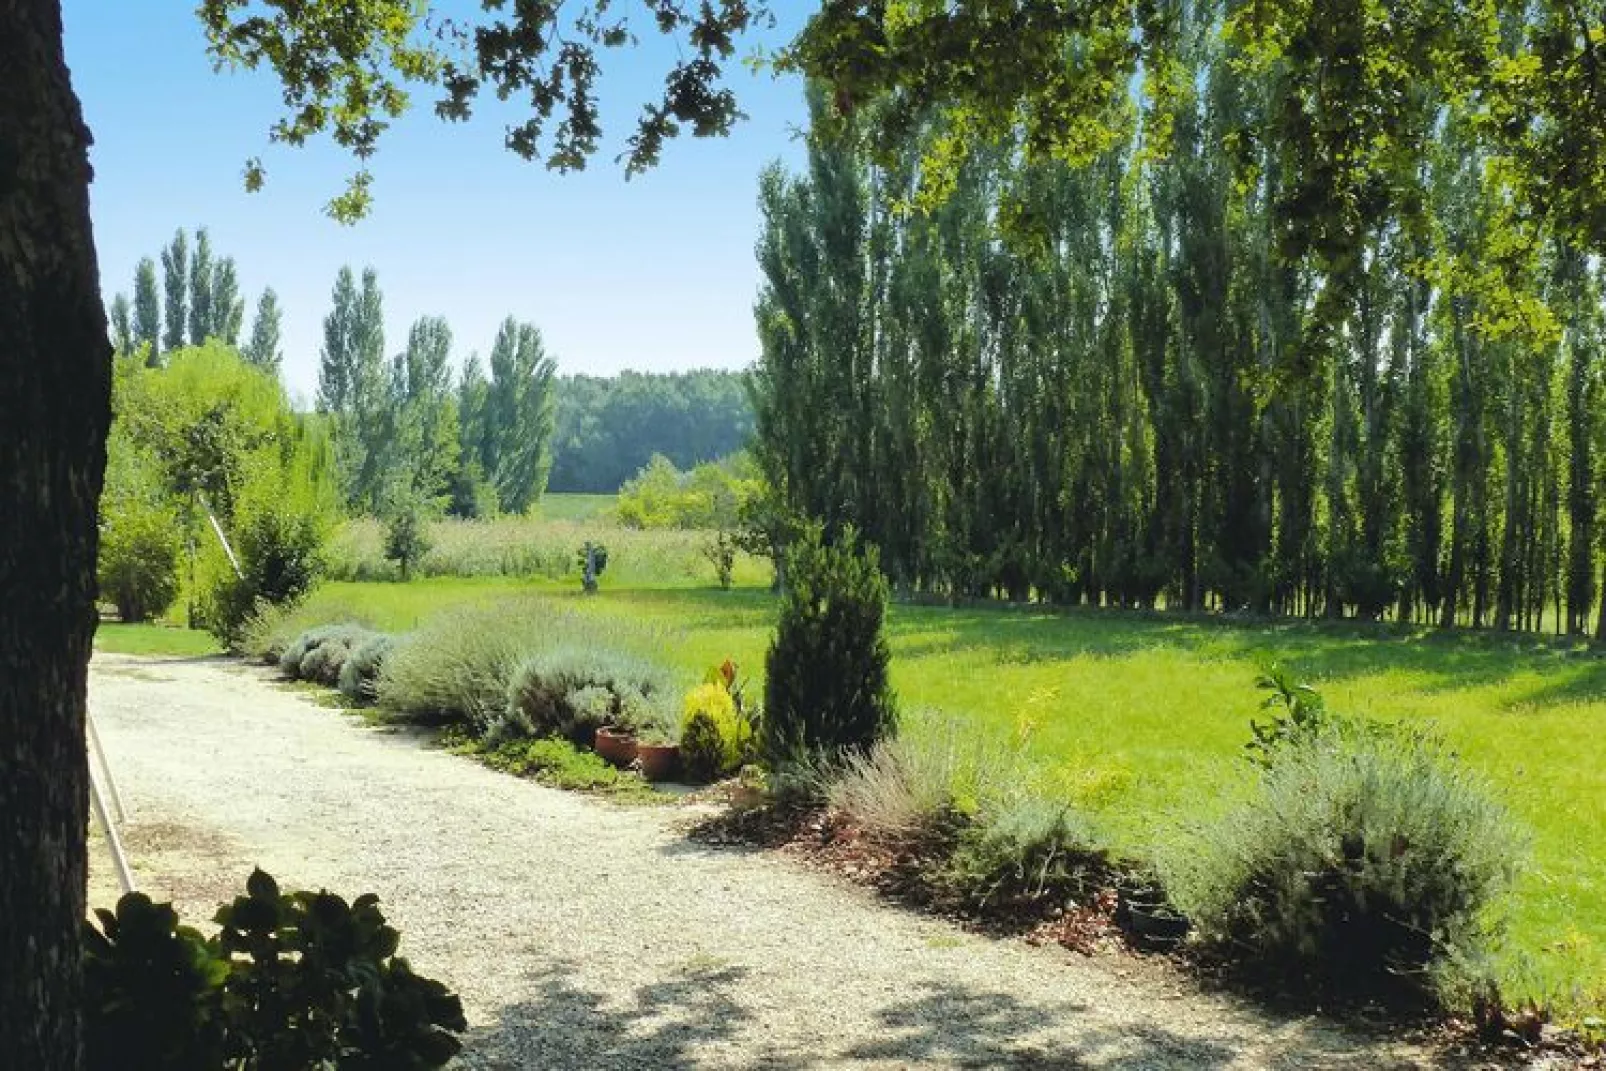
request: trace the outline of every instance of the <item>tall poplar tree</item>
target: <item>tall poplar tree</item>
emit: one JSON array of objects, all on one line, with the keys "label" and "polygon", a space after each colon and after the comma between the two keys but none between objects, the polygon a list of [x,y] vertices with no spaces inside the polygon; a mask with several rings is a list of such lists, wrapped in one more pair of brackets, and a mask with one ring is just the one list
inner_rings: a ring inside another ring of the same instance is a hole
[{"label": "tall poplar tree", "polygon": [[358,314],[358,295],[355,276],[348,265],[339,270],[332,292],[332,308],[323,321],[324,342],[321,348],[317,395],[317,406],[320,412],[343,414],[349,412],[352,405],[356,372],[356,334]]},{"label": "tall poplar tree", "polygon": [[132,306],[126,294],[119,292],[114,298],[108,310],[108,318],[113,349],[121,354],[131,353],[135,345],[135,339],[132,322]]},{"label": "tall poplar tree", "polygon": [[188,322],[190,345],[202,346],[208,338],[216,336],[218,324],[213,296],[216,266],[213,259],[209,232],[204,226],[196,232],[194,252],[191,260]]},{"label": "tall poplar tree", "polygon": [[524,513],[538,501],[544,490],[552,459],[555,361],[546,354],[541,334],[534,325],[519,323],[509,316],[501,325],[490,355],[490,377],[486,398],[489,444],[488,473],[493,482],[502,508],[514,513]]},{"label": "tall poplar tree", "polygon": [[406,349],[391,362],[388,431],[383,446],[386,486],[380,497],[387,507],[423,505],[434,512],[446,508],[453,494],[452,482],[458,471],[460,449],[459,408],[453,389],[450,362],[452,333],[445,319],[425,316],[411,326]]},{"label": "tall poplar tree", "polygon": [[238,346],[243,325],[245,304],[240,292],[236,265],[233,257],[223,257],[216,265],[212,281],[210,299],[212,313],[209,334],[230,346]]},{"label": "tall poplar tree", "polygon": [[142,258],[135,271],[132,329],[135,343],[148,346],[148,361],[154,364],[159,362],[162,345],[161,332],[161,300],[159,294],[155,261],[150,258]]},{"label": "tall poplar tree", "polygon": [[189,304],[189,255],[188,238],[181,227],[161,255],[164,273],[165,314],[164,319],[163,349],[170,352],[185,346]]},{"label": "tall poplar tree", "polygon": [[250,337],[241,354],[253,364],[278,377],[281,370],[283,354],[281,348],[282,314],[275,291],[270,286],[263,291],[257,306]]}]

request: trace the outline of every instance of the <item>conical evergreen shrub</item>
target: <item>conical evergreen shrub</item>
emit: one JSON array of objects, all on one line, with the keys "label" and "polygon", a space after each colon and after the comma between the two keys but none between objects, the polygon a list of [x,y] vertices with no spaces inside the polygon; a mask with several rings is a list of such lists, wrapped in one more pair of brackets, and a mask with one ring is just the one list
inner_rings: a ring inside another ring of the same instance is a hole
[{"label": "conical evergreen shrub", "polygon": [[765,754],[773,765],[808,756],[861,752],[896,730],[895,704],[888,680],[890,653],[882,630],[888,594],[875,546],[861,546],[851,525],[830,541],[819,526],[810,526],[788,549],[786,559],[787,590],[783,593],[779,624],[767,655],[765,705],[762,726]]}]

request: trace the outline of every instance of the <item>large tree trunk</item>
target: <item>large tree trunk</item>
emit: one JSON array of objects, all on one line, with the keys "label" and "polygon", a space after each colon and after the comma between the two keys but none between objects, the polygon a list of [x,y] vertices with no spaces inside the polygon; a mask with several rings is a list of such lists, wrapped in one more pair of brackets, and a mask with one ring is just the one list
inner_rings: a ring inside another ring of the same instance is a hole
[{"label": "large tree trunk", "polygon": [[87,771],[84,731],[87,666],[94,628],[96,521],[109,421],[110,357],[89,216],[89,136],[68,79],[58,0],[0,0],[0,443],[0,1064],[23,1071],[80,1067],[80,930],[85,914]]}]

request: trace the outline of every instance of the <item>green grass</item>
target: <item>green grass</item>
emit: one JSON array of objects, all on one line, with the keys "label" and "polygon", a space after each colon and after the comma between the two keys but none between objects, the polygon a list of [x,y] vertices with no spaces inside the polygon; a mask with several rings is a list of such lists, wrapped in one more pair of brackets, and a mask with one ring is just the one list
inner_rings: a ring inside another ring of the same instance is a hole
[{"label": "green grass", "polygon": [[130,655],[172,657],[196,657],[219,654],[221,649],[215,638],[205,631],[164,624],[126,624],[111,622],[101,622],[96,632],[94,646],[97,651]]},{"label": "green grass", "polygon": [[[1250,623],[1109,612],[896,606],[889,615],[894,685],[907,708],[929,708],[965,720],[978,734],[1025,735],[1044,784],[1091,810],[1118,849],[1142,855],[1163,844],[1168,831],[1218,812],[1248,785],[1242,749],[1258,699],[1252,685],[1260,665],[1275,659],[1320,686],[1333,706],[1347,712],[1435,725],[1467,760],[1484,773],[1533,838],[1534,850],[1511,906],[1513,980],[1555,998],[1573,986],[1601,988],[1606,972],[1606,660],[1578,644],[1534,639],[1300,623]],[[540,590],[584,611],[657,627],[668,637],[661,659],[694,673],[732,656],[757,685],[775,611],[774,600],[762,589],[612,588],[589,600],[559,584],[486,578],[429,580],[406,584],[327,584],[313,603],[361,608],[375,627],[404,630],[446,607],[523,591]]]},{"label": "green grass", "polygon": [[464,742],[450,746],[452,752],[474,758],[495,770],[533,779],[551,787],[603,796],[619,802],[660,805],[672,798],[655,789],[637,773],[618,770],[591,751],[581,750],[564,739],[514,740],[494,747],[480,742]]},{"label": "green grass", "polygon": [[614,507],[618,496],[610,494],[547,493],[542,496],[535,511],[539,517],[549,520],[584,521],[596,519]]}]

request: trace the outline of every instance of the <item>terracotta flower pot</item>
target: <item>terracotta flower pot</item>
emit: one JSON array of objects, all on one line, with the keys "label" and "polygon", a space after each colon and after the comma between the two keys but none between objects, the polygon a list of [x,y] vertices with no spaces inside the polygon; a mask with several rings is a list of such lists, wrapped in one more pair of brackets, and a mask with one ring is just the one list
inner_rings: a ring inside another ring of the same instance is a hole
[{"label": "terracotta flower pot", "polygon": [[638,745],[635,737],[630,733],[602,726],[596,732],[594,740],[594,749],[600,757],[617,767],[624,768],[629,766],[637,759]]},{"label": "terracotta flower pot", "polygon": [[679,765],[679,745],[662,745],[643,743],[638,741],[636,745],[636,756],[635,765],[645,779],[653,782],[670,780],[676,773]]}]

